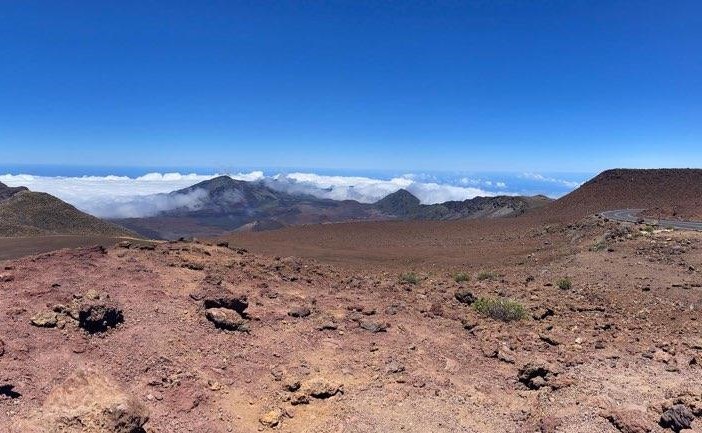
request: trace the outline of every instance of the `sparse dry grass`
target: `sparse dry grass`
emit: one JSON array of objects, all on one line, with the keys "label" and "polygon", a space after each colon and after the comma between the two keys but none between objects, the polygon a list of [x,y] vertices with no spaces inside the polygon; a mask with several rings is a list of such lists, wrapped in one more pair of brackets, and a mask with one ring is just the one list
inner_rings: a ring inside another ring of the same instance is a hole
[{"label": "sparse dry grass", "polygon": [[420,282],[420,278],[419,277],[416,273],[412,272],[408,272],[400,275],[400,282],[405,283],[416,285]]},{"label": "sparse dry grass", "polygon": [[526,317],[526,311],[522,304],[516,301],[506,298],[487,298],[481,297],[473,305],[476,310],[481,313],[496,320],[500,320],[505,322],[516,321],[520,320]]}]

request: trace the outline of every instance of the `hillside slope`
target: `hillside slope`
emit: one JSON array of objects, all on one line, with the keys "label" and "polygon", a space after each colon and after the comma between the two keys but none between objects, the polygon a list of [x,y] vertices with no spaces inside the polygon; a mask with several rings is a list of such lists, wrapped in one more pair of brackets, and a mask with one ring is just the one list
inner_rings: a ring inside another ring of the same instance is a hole
[{"label": "hillside slope", "polygon": [[0,183],[0,237],[32,236],[65,234],[76,235],[135,236],[135,234],[123,228],[104,221],[80,211],[74,207],[49,194],[29,191],[25,188],[10,188]]},{"label": "hillside slope", "polygon": [[695,219],[702,217],[702,169],[611,169],[603,172],[574,191],[550,204],[541,211],[541,215],[547,219],[570,221],[607,210],[624,209],[645,209],[649,212],[660,213],[664,216]]}]

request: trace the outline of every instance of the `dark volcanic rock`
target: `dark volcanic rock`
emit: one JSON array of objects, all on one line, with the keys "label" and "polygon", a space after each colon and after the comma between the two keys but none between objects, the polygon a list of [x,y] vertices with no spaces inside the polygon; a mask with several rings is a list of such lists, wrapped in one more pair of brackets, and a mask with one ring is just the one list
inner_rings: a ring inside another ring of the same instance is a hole
[{"label": "dark volcanic rock", "polygon": [[78,316],[79,326],[90,333],[103,332],[109,328],[113,328],[124,321],[123,312],[114,301],[106,300],[101,300],[97,301],[90,301],[82,305],[79,311]]},{"label": "dark volcanic rock", "polygon": [[236,295],[226,292],[214,294],[209,293],[204,298],[203,305],[205,309],[224,308],[232,310],[244,316],[246,310],[249,306],[247,298],[245,295]]},{"label": "dark volcanic rock", "polygon": [[550,308],[546,307],[541,307],[537,308],[533,311],[532,316],[534,320],[543,320],[554,315],[554,310]]},{"label": "dark volcanic rock", "polygon": [[466,290],[458,290],[455,294],[455,298],[460,302],[464,304],[470,305],[474,303],[476,299],[474,295],[470,291]]},{"label": "dark volcanic rock", "polygon": [[662,414],[659,424],[663,427],[671,429],[676,432],[679,432],[684,429],[689,429],[695,417],[691,410],[686,406],[682,404],[676,404]]},{"label": "dark volcanic rock", "polygon": [[548,385],[548,381],[555,375],[557,374],[554,367],[547,363],[543,362],[530,362],[522,367],[519,372],[519,381],[531,389],[537,389]]},{"label": "dark volcanic rock", "polygon": [[288,313],[289,316],[299,318],[303,318],[307,317],[311,314],[311,310],[309,308],[305,307],[298,307],[291,309]]}]

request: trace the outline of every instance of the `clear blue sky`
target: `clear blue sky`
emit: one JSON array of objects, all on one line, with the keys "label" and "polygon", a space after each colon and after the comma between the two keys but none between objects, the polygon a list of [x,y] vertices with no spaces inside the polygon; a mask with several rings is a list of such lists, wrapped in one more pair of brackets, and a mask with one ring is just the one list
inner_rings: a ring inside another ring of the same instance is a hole
[{"label": "clear blue sky", "polygon": [[155,166],[280,166],[346,168],[593,171],[615,166],[702,166],[702,1],[575,1],[344,1],[57,1],[3,0],[0,7],[0,159],[6,163],[81,164]]}]

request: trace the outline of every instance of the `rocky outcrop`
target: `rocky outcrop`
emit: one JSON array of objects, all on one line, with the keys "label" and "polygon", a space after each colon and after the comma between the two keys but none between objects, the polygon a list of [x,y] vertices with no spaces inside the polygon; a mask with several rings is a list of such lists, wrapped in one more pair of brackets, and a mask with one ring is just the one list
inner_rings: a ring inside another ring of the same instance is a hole
[{"label": "rocky outcrop", "polygon": [[125,392],[108,377],[99,371],[91,369],[80,369],[51,391],[47,399],[35,415],[26,422],[13,426],[12,433],[143,433],[145,425],[149,419],[149,412],[145,406]]}]

